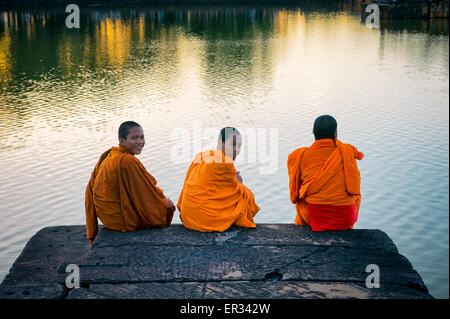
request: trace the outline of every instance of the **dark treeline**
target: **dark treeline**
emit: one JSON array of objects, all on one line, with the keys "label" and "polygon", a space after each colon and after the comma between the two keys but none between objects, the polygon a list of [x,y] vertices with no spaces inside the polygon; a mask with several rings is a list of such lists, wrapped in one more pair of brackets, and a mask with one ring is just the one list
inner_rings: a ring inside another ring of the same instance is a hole
[{"label": "dark treeline", "polygon": [[308,2],[321,4],[326,3],[352,2],[356,3],[360,3],[364,2],[368,3],[373,2],[377,2],[401,4],[423,4],[430,3],[437,4],[441,3],[448,6],[448,0],[364,0],[0,0],[0,7],[15,7],[19,6],[28,7],[48,7],[66,5],[74,3],[80,6],[106,6],[149,5],[159,5],[163,6],[178,5],[176,6],[185,5],[294,5]]},{"label": "dark treeline", "polygon": [[176,6],[185,5],[282,5],[293,5],[301,3],[310,2],[322,3],[331,2],[339,2],[342,0],[0,0],[0,7],[15,7],[19,6],[26,7],[47,7],[64,6],[73,3],[82,6],[116,6],[139,5],[154,5],[163,6],[178,5]]}]

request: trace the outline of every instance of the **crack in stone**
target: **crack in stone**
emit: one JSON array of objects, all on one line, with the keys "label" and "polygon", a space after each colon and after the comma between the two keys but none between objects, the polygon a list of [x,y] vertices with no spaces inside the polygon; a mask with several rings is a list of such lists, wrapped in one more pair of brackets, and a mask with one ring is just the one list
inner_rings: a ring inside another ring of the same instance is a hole
[{"label": "crack in stone", "polygon": [[283,276],[284,275],[277,270],[276,271],[268,273],[265,276],[265,280],[263,281],[278,281],[282,280]]},{"label": "crack in stone", "polygon": [[204,297],[206,293],[206,282],[202,283],[202,288],[201,299],[204,299]]},{"label": "crack in stone", "polygon": [[194,244],[180,243],[155,244],[142,242],[143,243],[127,243],[121,244],[101,245],[99,244],[92,248],[96,249],[113,248],[130,246],[131,247],[139,247],[137,248],[146,247],[158,248],[163,247],[198,247],[213,246],[217,243],[213,242],[206,244],[198,244],[192,243]]},{"label": "crack in stone", "polygon": [[97,268],[104,268],[102,267],[109,268],[117,268],[139,266],[145,266],[145,264],[139,265],[132,265],[128,263],[129,264],[97,264],[99,265],[93,264],[95,265],[89,264],[79,265],[80,270],[81,269],[84,268],[88,269]]},{"label": "crack in stone", "polygon": [[68,296],[71,289],[69,289],[66,287],[67,286],[59,283],[58,284],[63,287],[64,294],[63,292],[63,294],[62,299],[67,299]]},{"label": "crack in stone", "polygon": [[265,276],[265,281],[281,281],[284,275],[281,271],[283,269],[293,264],[311,256],[315,254],[324,252],[328,251],[329,247],[324,246],[326,247],[319,247],[322,249],[317,249],[317,250],[309,254],[300,257],[291,262],[288,263],[278,268],[277,268],[272,272],[267,273]]},{"label": "crack in stone", "polygon": [[[263,282],[267,281],[265,278],[263,279],[238,279],[234,280],[232,279],[228,280],[220,279],[198,280],[178,280],[174,279],[164,280],[144,280],[140,281],[120,280],[113,280],[109,282],[103,282],[87,281],[82,284],[89,286],[92,285],[115,285],[128,284],[132,285],[139,284],[155,283],[157,284],[176,283],[183,284],[188,283],[195,284],[195,283],[199,284],[218,283],[222,282],[226,283],[233,282]],[[288,280],[291,281],[297,281],[295,280]],[[301,280],[296,280],[299,281]]]},{"label": "crack in stone", "polygon": [[227,241],[235,236],[226,237],[228,236],[220,236],[214,240],[214,242],[202,244],[198,244],[194,243],[190,244],[182,243],[161,243],[155,244],[143,242],[137,243],[130,243],[116,244],[106,245],[100,244],[94,245],[90,248],[97,249],[111,248],[131,246],[138,247],[150,247],[154,248],[175,247],[203,247],[227,244],[231,246],[243,246],[248,247],[263,246],[267,245],[277,247],[302,247],[329,248],[345,248],[353,250],[374,251],[386,251],[387,253],[391,253],[391,250],[386,250],[382,247],[369,248],[363,247],[353,247],[346,245],[333,245],[311,244],[294,244],[296,243],[280,244],[271,242],[253,243],[248,243]]},{"label": "crack in stone", "polygon": [[326,247],[321,247],[315,251],[311,253],[304,256],[302,256],[298,258],[293,261],[286,264],[279,268],[278,267],[278,271],[302,260],[303,259],[307,258],[315,254],[321,253],[325,252],[329,250],[329,247],[324,246]]}]

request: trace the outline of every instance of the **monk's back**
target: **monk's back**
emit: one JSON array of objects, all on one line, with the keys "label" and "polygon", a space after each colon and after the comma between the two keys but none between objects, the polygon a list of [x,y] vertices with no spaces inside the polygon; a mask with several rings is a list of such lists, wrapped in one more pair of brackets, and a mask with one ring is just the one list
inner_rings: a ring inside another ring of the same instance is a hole
[{"label": "monk's back", "polygon": [[[336,149],[336,143],[331,139],[322,139],[314,142],[310,147],[306,149],[302,157],[300,165],[303,183],[306,183],[312,179],[320,173],[326,162],[331,155]],[[324,194],[326,194],[326,204],[331,205],[336,205],[340,206],[345,205],[351,205],[355,203],[355,197],[349,194],[346,189],[345,179],[343,165],[331,179],[330,182],[325,184],[319,192],[310,195],[305,199],[308,204],[324,204]]]},{"label": "monk's back", "polygon": [[118,174],[120,159],[119,152],[112,150],[101,164],[99,170],[97,177],[95,181],[93,190],[94,196],[97,200],[110,201],[114,201],[120,198],[119,195]]},{"label": "monk's back", "polygon": [[219,198],[222,194],[221,190],[229,185],[234,185],[235,180],[234,180],[236,172],[233,162],[226,163],[221,157],[220,153],[216,151],[208,151],[197,155],[193,162],[197,165],[193,165],[190,174],[187,176],[186,183],[189,186],[186,190],[195,196],[201,193]]},{"label": "monk's back", "polygon": [[331,141],[333,140],[320,140],[313,143],[310,147],[306,149],[303,155],[301,163],[302,179],[306,181],[310,179],[315,175],[319,174],[328,158],[336,148],[336,145]]},{"label": "monk's back", "polygon": [[185,227],[191,229],[205,232],[216,231],[224,231],[232,225],[251,228],[256,227],[253,221],[253,217],[259,209],[255,202],[254,197],[250,190],[237,180],[236,175],[236,170],[232,160],[224,161],[222,152],[219,150],[212,150],[197,154],[188,171],[185,180],[177,205],[180,212],[180,217]]},{"label": "monk's back", "polygon": [[121,210],[119,179],[120,160],[125,154],[112,148],[112,149],[100,166],[99,171],[94,183],[93,192],[94,204],[97,210],[98,216],[103,223],[107,219],[108,228],[115,230],[121,230],[125,227]]}]

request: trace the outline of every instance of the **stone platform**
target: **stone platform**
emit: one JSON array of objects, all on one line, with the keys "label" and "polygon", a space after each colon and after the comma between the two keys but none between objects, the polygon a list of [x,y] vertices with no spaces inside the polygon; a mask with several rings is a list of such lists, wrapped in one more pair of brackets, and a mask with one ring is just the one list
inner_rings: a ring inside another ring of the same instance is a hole
[{"label": "stone platform", "polygon": [[[161,229],[142,230],[126,233],[111,231],[102,227],[92,247],[87,243],[85,225],[48,227],[41,230],[31,238],[0,286],[0,298],[66,298],[70,299],[127,298],[188,299],[229,298],[284,298],[432,298],[419,275],[405,257],[400,254],[391,239],[383,231],[359,229],[336,232],[313,232],[307,227],[285,224],[258,224],[256,230],[233,227],[223,233],[202,233],[189,230],[180,225],[174,225]],[[69,263],[78,265],[80,272],[80,288],[67,289],[66,284],[66,267]],[[380,270],[380,288],[366,288],[366,267],[370,264],[376,264]]]}]

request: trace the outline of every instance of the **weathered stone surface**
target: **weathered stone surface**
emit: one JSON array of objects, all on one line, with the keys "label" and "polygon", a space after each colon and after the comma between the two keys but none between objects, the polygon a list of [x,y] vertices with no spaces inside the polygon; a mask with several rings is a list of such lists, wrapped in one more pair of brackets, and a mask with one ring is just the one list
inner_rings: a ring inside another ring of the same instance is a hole
[{"label": "weathered stone surface", "polygon": [[72,289],[67,298],[72,299],[147,299],[198,299],[202,298],[203,291],[205,283],[190,282],[180,283],[169,282],[167,283],[148,283],[126,284],[96,284],[90,285],[89,289],[82,288],[78,289]]},{"label": "weathered stone surface", "polygon": [[[314,245],[355,248],[382,250],[390,251],[396,253],[398,252],[396,246],[392,241],[384,232],[377,230],[354,230],[338,231],[314,232],[308,227],[291,224],[260,224],[257,229],[251,229],[227,240],[227,243],[233,243],[243,245],[268,245],[293,246]],[[237,230],[239,231],[237,227],[232,227],[229,231]]]},{"label": "weathered stone surface", "polygon": [[43,284],[39,285],[15,285],[11,286],[5,285],[0,286],[0,299],[62,299],[66,297],[67,293],[67,289],[63,285],[54,283],[47,285]]},{"label": "weathered stone surface", "polygon": [[187,245],[192,246],[197,246],[210,245],[214,244],[216,235],[211,236],[211,233],[204,233],[190,230],[180,225],[173,225],[169,227],[158,229],[138,230],[131,232],[122,233],[119,241],[118,239],[117,232],[102,228],[99,233],[92,247],[94,248],[107,247],[115,247],[140,244],[155,246],[183,246]]},{"label": "weathered stone surface", "polygon": [[339,247],[331,247],[317,252],[305,258],[302,258],[283,269],[283,280],[290,280],[317,281],[340,281],[344,277],[349,282],[359,282],[364,283],[368,274],[365,270],[367,265],[374,264],[378,266],[380,271],[380,284],[395,284],[408,286],[427,291],[427,289],[417,272],[412,271],[412,267],[408,260],[402,255],[370,250],[368,251],[360,249],[350,249]]},{"label": "weathered stone surface", "polygon": [[236,282],[174,283],[146,283],[124,284],[94,284],[87,289],[83,288],[71,290],[67,298],[72,299],[131,299],[135,298],[180,299],[215,299],[220,298],[257,299],[272,299],[276,298],[291,299],[306,298],[310,299],[325,298],[351,298],[370,299],[375,298],[380,299],[391,298],[430,298],[421,292],[411,288],[399,286],[383,285],[378,289],[367,289],[363,284],[347,282],[322,282],[278,281],[274,282],[268,281],[251,282],[247,281],[234,281]]},{"label": "weathered stone surface", "polygon": [[[0,298],[71,298],[75,299],[104,298],[157,298],[161,299],[208,298],[431,298],[423,281],[406,258],[399,254],[394,244],[386,234],[378,230],[351,230],[339,232],[312,232],[309,228],[286,224],[263,224],[254,229],[233,227],[223,233],[202,233],[189,230],[180,225],[174,225],[161,229],[142,230],[126,233],[116,232],[101,228],[93,246],[88,245],[84,226],[45,227],[31,238],[0,286]],[[68,290],[65,285],[66,278],[69,274],[65,271],[68,264],[79,265],[81,288]],[[365,285],[367,274],[365,270],[368,264],[377,264],[380,269],[380,288],[368,289]]]},{"label": "weathered stone surface", "polygon": [[293,247],[287,246],[283,247],[271,246],[206,246],[202,247],[180,246],[163,247],[153,246],[143,246],[137,245],[131,249],[119,249],[112,247],[94,249],[79,263],[82,282],[99,283],[139,282],[148,281],[185,281],[230,280],[264,280],[267,274],[294,262],[300,258],[311,254],[319,249],[315,247]]},{"label": "weathered stone surface", "polygon": [[119,242],[116,233],[103,228],[100,232],[97,239],[92,247],[107,247],[111,246],[116,247],[124,245],[137,244],[142,243],[147,245],[160,246],[178,246],[183,245],[198,246],[225,243],[230,243],[253,246],[258,245],[285,246],[319,245],[384,250],[388,250],[393,252],[397,252],[397,248],[392,241],[385,233],[378,230],[355,230],[320,232],[313,232],[307,227],[299,226],[292,224],[258,224],[257,229],[244,229],[237,227],[232,227],[224,233],[205,233],[193,231],[179,225],[174,225],[170,227],[161,229],[141,230],[133,232],[124,233]]},{"label": "weathered stone surface", "polygon": [[14,263],[9,273],[4,279],[1,286],[6,285],[10,286],[23,284],[40,285],[44,283],[64,283],[66,277],[65,268],[67,264],[73,263],[77,264],[80,258],[90,250],[86,237],[85,226],[58,226],[56,227],[47,227],[41,230],[32,237],[28,242],[20,255]]},{"label": "weathered stone surface", "polygon": [[203,298],[227,298],[250,299],[254,298],[265,299],[273,299],[277,298],[288,299],[292,299],[305,298],[309,299],[326,298],[336,298],[340,299],[347,298],[370,299],[399,298],[427,298],[423,293],[411,288],[397,286],[383,285],[376,289],[369,289],[363,284],[347,282],[304,282],[300,281],[254,282],[244,282],[218,282],[207,283]]}]

